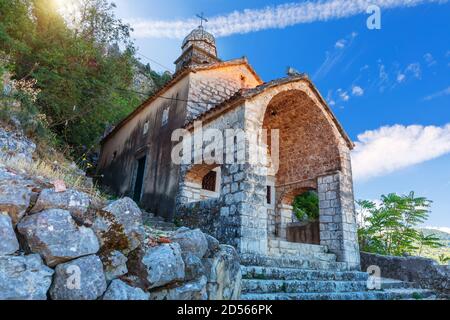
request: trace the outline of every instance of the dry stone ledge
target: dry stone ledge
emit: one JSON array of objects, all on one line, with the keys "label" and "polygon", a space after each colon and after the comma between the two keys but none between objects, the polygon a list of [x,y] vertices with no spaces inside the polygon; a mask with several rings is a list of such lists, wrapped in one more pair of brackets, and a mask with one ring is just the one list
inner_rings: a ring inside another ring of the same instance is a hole
[{"label": "dry stone ledge", "polygon": [[142,259],[142,263],[146,268],[146,277],[149,284],[149,289],[154,288],[161,287],[168,284],[179,281],[183,281],[185,278],[185,264],[182,258],[180,246],[176,243],[166,244],[156,247],[147,249]]},{"label": "dry stone ledge", "polygon": [[100,241],[103,250],[107,251],[118,250],[127,255],[140,246],[144,239],[145,234],[143,224],[142,213],[141,211],[134,201],[129,198],[123,198],[112,203],[106,207],[101,211],[97,213],[97,216],[92,227]]},{"label": "dry stone ledge", "polygon": [[25,217],[18,225],[18,231],[24,237],[29,249],[34,253],[39,253],[44,259],[49,267],[53,267],[59,264],[81,257],[97,253],[99,250],[99,244],[94,232],[90,229],[82,226],[78,227],[68,211],[57,209],[53,210],[47,210],[37,214]]},{"label": "dry stone ledge", "polygon": [[5,213],[0,213],[0,256],[9,255],[13,254],[19,250],[19,243],[15,234],[14,230],[10,216]]},{"label": "dry stone ledge", "polygon": [[219,251],[211,258],[202,259],[205,267],[208,280],[207,289],[209,300],[238,300],[241,294],[241,284],[242,276],[239,256],[235,248],[227,245],[221,245]]},{"label": "dry stone ledge", "polygon": [[150,300],[206,300],[208,299],[207,290],[206,292],[207,278],[204,276],[196,280],[185,283],[177,287],[150,292]]},{"label": "dry stone ledge", "polygon": [[40,256],[36,254],[32,255],[24,256],[0,256],[0,300],[47,300],[47,292],[50,288],[54,271],[46,266],[44,264]]},{"label": "dry stone ledge", "polygon": [[191,230],[186,228],[182,228],[174,234],[171,238],[172,241],[178,243],[183,253],[190,253],[197,256],[199,259],[203,258],[208,250],[208,242],[204,234],[199,229]]},{"label": "dry stone ledge", "polygon": [[99,257],[95,255],[84,257],[56,266],[55,275],[53,283],[50,289],[50,295],[53,300],[95,300],[103,295],[107,288],[106,279],[103,270],[103,266]]},{"label": "dry stone ledge", "polygon": [[103,264],[106,278],[108,282],[118,278],[119,277],[128,273],[127,264],[128,258],[119,251],[114,251],[105,257],[101,257]]},{"label": "dry stone ledge", "polygon": [[103,297],[103,300],[123,301],[142,300],[150,300],[150,294],[144,292],[142,289],[130,286],[122,281],[120,280],[113,280],[110,285]]},{"label": "dry stone ledge", "polygon": [[87,211],[91,202],[90,197],[85,193],[70,189],[66,191],[62,192],[55,192],[54,189],[44,189],[40,194],[35,204],[30,212],[33,213],[37,213],[49,209],[61,209],[65,210],[70,211],[73,217],[78,221],[83,222]]},{"label": "dry stone ledge", "polygon": [[4,180],[0,182],[0,212],[5,212],[9,214],[12,220],[13,225],[16,226],[24,216],[30,204],[31,196],[32,198],[32,192],[28,186],[30,181],[23,180],[18,178],[19,179]]}]

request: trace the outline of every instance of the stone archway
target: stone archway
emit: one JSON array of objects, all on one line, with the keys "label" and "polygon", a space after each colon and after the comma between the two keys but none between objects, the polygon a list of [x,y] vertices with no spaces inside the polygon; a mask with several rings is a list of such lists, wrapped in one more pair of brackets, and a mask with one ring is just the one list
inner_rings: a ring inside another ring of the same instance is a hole
[{"label": "stone archway", "polygon": [[221,167],[215,164],[211,165],[203,164],[198,164],[192,166],[186,173],[181,187],[181,191],[185,203],[189,203],[203,201],[220,197],[221,189]]},{"label": "stone archway", "polygon": [[[280,201],[283,197],[287,198],[302,188],[312,188],[318,191],[320,202],[320,243],[329,247],[330,251],[336,254],[339,261],[348,262],[351,268],[359,268],[359,251],[354,213],[352,179],[350,157],[350,150],[354,146],[345,134],[337,121],[309,80],[303,79],[265,89],[263,94],[258,95],[246,103],[246,127],[248,131],[259,132],[264,129],[268,130],[268,148],[271,149],[270,130],[279,130],[279,163],[278,170],[274,173],[276,194],[281,206],[276,212],[276,221],[283,223],[283,210],[286,200]],[[255,168],[250,167],[250,171],[257,172]],[[268,214],[268,224],[272,223]],[[270,225],[266,229],[271,230]]]}]

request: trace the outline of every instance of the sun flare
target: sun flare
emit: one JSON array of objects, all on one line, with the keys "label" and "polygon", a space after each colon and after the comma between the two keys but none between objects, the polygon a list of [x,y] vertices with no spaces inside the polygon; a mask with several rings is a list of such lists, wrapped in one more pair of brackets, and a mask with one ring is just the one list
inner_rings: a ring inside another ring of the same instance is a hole
[{"label": "sun flare", "polygon": [[78,8],[79,8],[79,0],[52,0],[57,11],[61,13],[64,16],[72,15],[76,13]]}]

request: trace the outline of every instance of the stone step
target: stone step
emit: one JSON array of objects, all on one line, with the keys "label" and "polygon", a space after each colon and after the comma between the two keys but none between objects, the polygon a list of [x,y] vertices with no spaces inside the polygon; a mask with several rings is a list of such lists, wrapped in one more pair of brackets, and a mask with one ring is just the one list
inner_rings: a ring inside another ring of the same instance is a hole
[{"label": "stone step", "polygon": [[391,290],[379,291],[343,292],[321,293],[269,293],[263,294],[251,293],[241,294],[241,300],[287,300],[419,300],[429,298],[435,295],[434,291],[419,289],[389,289]]},{"label": "stone step", "polygon": [[244,279],[242,283],[243,286],[242,291],[244,294],[249,293],[259,293],[263,294],[268,293],[316,293],[359,292],[367,290],[367,281],[321,281],[317,280],[311,281],[289,280],[253,280]]},{"label": "stone step", "polygon": [[315,270],[296,269],[280,268],[271,268],[255,266],[242,266],[242,275],[244,279],[258,279],[262,280],[266,279],[281,280],[312,280],[335,281],[367,281],[368,277],[368,274],[364,272],[352,271],[337,271]]},{"label": "stone step", "polygon": [[383,290],[398,289],[420,289],[420,285],[410,282],[406,282],[399,280],[383,278],[382,280],[381,278],[381,287]]},{"label": "stone step", "polygon": [[310,260],[318,260],[322,261],[335,262],[337,258],[336,259],[336,255],[327,253],[312,253],[314,252],[306,253],[300,253],[295,250],[281,249],[270,249],[269,251],[269,255],[271,256],[278,257],[289,256],[297,258],[305,259]]},{"label": "stone step", "polygon": [[285,256],[275,257],[258,255],[250,254],[241,254],[241,264],[245,266],[259,266],[263,267],[286,268],[298,269],[319,270],[325,270],[344,271],[348,270],[348,265],[344,262],[334,262],[322,261],[314,259],[306,259],[299,257],[289,256]]},{"label": "stone step", "polygon": [[269,239],[269,248],[277,248],[282,250],[286,249],[287,250],[293,250],[299,253],[311,254],[312,253],[328,253],[328,249],[327,246],[316,245],[299,243],[284,241],[286,240],[276,239]]}]

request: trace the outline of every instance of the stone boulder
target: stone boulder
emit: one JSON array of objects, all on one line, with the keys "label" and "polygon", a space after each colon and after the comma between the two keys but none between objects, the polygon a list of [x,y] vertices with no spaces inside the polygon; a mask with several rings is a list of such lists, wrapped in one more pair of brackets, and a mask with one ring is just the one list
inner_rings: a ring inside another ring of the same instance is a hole
[{"label": "stone boulder", "polygon": [[125,301],[138,300],[149,300],[150,296],[149,294],[144,292],[143,290],[139,288],[133,287],[120,280],[115,280],[111,282],[111,283],[103,297],[103,300]]},{"label": "stone boulder", "polygon": [[203,259],[203,262],[208,280],[207,291],[209,300],[235,300],[239,299],[241,292],[241,284],[242,276],[239,256],[234,247],[226,245],[221,245],[219,249],[212,258]]},{"label": "stone boulder", "polygon": [[150,300],[185,300],[189,301],[196,300],[207,300],[208,296],[206,291],[207,279],[204,275],[202,277],[196,280],[188,282],[176,287],[172,288],[158,290],[150,293]]},{"label": "stone boulder", "polygon": [[39,255],[30,255],[28,256],[8,256],[0,257],[0,300],[47,300],[47,293],[50,288],[54,271],[46,266]]},{"label": "stone boulder", "polygon": [[34,253],[39,253],[44,259],[49,267],[53,267],[61,263],[80,257],[97,253],[99,250],[99,244],[94,232],[90,229],[82,226],[78,227],[68,211],[57,209],[53,210],[47,210],[37,214],[25,218],[18,224],[18,231],[24,238],[29,250]]},{"label": "stone boulder", "polygon": [[7,180],[0,181],[0,212],[4,212],[8,213],[12,220],[13,225],[16,226],[24,216],[27,210],[30,205],[31,198],[33,194],[29,185],[30,181],[23,180],[19,178],[15,179]]},{"label": "stone boulder", "polygon": [[101,257],[102,262],[104,267],[105,275],[108,282],[113,280],[128,273],[127,264],[128,258],[119,251],[114,251],[107,255],[108,256]]},{"label": "stone boulder", "polygon": [[13,254],[19,250],[19,243],[15,234],[10,216],[6,214],[0,212],[0,256]]},{"label": "stone boulder", "polygon": [[166,244],[148,249],[142,258],[142,263],[145,268],[145,275],[149,288],[156,288],[179,281],[183,281],[185,277],[185,265],[181,253],[180,247],[176,242],[171,244]]},{"label": "stone boulder", "polygon": [[207,234],[205,234],[205,236],[207,240],[208,245],[208,249],[204,257],[207,258],[212,257],[219,249],[220,251],[220,242],[215,238]]},{"label": "stone boulder", "polygon": [[50,295],[53,300],[95,300],[103,295],[107,288],[106,278],[103,272],[103,266],[99,257],[92,254],[91,256],[83,257],[57,266],[55,270],[55,275],[53,283],[50,289]]},{"label": "stone boulder", "polygon": [[199,229],[193,230],[182,228],[175,233],[171,238],[172,241],[179,244],[183,253],[191,253],[199,258],[203,258],[208,250],[208,241],[204,234]]},{"label": "stone boulder", "polygon": [[23,133],[19,130],[12,131],[8,131],[4,128],[0,126],[0,158],[13,159],[20,161],[24,161],[29,163],[33,161],[32,156],[36,149],[36,145],[29,139],[25,137]]},{"label": "stone boulder", "polygon": [[49,209],[61,209],[65,210],[70,211],[75,220],[83,223],[85,219],[85,215],[89,207],[91,201],[89,195],[75,190],[67,190],[63,192],[55,192],[54,189],[44,189],[40,194],[35,204],[30,212],[33,213],[37,213]]},{"label": "stone boulder", "polygon": [[183,259],[185,263],[185,281],[189,281],[200,278],[200,277],[205,275],[205,270],[202,263],[201,259],[191,253],[186,253],[188,254],[183,254]]},{"label": "stone boulder", "polygon": [[126,255],[140,246],[143,241],[145,236],[141,211],[134,201],[129,198],[123,198],[112,203],[97,213],[97,216],[92,227],[100,240],[102,248],[102,251],[107,252],[118,250]]}]

